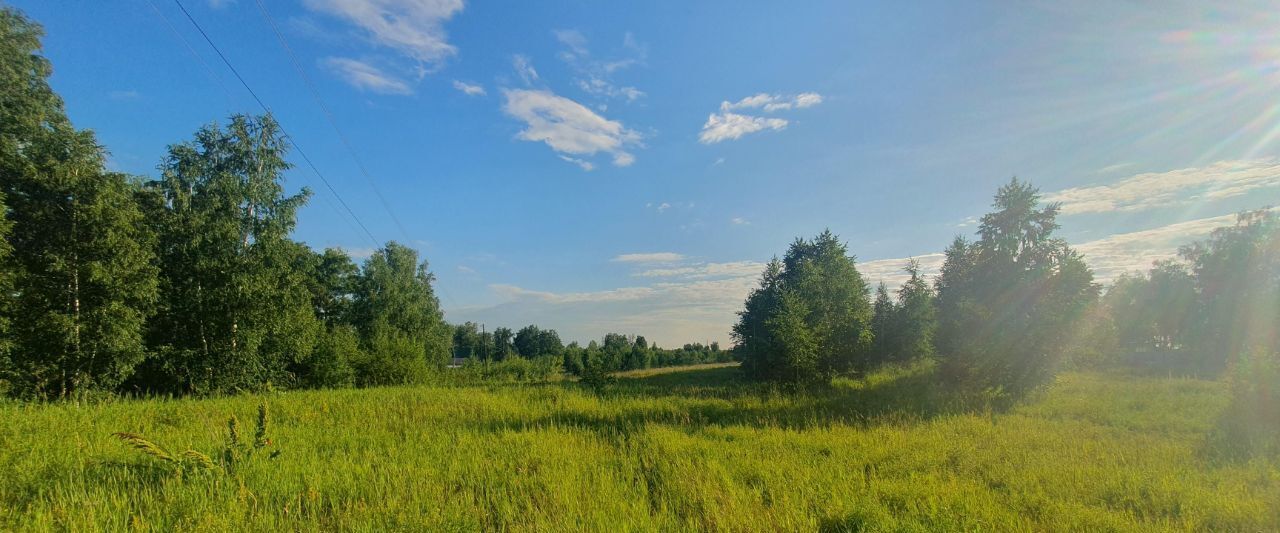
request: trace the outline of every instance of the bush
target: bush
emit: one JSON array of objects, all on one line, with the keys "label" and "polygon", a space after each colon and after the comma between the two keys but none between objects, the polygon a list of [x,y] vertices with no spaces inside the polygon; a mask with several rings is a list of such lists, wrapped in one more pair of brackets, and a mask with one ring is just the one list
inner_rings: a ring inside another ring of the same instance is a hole
[{"label": "bush", "polygon": [[531,358],[513,356],[498,362],[487,362],[468,358],[462,367],[450,370],[445,374],[448,381],[458,383],[495,382],[520,383],[533,383],[550,381],[560,376],[562,360],[560,356],[546,356]]},{"label": "bush", "polygon": [[1230,380],[1232,397],[1231,402],[1219,426],[1218,442],[1220,449],[1237,456],[1270,455],[1280,453],[1280,352],[1259,348],[1246,353],[1237,359],[1232,366]]},{"label": "bush", "polygon": [[303,364],[298,377],[302,386],[313,388],[332,388],[349,387],[355,383],[355,372],[351,365],[351,361],[358,361],[364,358],[360,347],[358,335],[352,326],[339,325],[331,328],[322,334],[310,358]]},{"label": "bush", "polygon": [[366,350],[353,362],[356,384],[363,387],[372,386],[423,383],[429,380],[433,369],[428,365],[425,344],[410,336],[391,327],[378,327],[373,333],[368,341]]}]

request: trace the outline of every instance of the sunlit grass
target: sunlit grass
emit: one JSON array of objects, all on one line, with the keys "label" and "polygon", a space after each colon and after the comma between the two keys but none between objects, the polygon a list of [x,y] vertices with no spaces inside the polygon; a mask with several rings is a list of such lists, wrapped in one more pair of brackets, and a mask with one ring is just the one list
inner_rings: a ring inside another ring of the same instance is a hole
[{"label": "sunlit grass", "polygon": [[93,405],[4,405],[0,415],[0,529],[278,530],[497,529],[532,530],[903,530],[1275,530],[1280,527],[1280,466],[1273,459],[1216,460],[1205,444],[1228,397],[1221,382],[1067,373],[1046,396],[1005,413],[963,411],[923,391],[928,368],[879,373],[864,382],[840,381],[830,391],[794,396],[741,382],[736,368],[713,368],[625,378],[600,397],[571,381],[534,386],[415,387],[304,392],[268,396],[278,459],[247,464],[236,475],[176,476],[155,466],[110,436],[118,430],[139,433],[176,449],[214,450],[222,445],[228,415],[250,420],[262,395],[205,400],[125,401]]}]

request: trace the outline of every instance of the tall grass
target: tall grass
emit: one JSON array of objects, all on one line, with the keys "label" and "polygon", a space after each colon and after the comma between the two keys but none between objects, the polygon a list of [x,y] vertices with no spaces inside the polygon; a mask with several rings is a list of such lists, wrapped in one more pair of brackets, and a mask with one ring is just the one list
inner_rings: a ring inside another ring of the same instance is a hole
[{"label": "tall grass", "polygon": [[284,451],[277,460],[243,463],[232,476],[184,477],[160,469],[110,436],[118,431],[145,435],[174,449],[216,449],[226,438],[228,414],[251,418],[263,397],[102,402],[96,404],[0,405],[0,530],[433,530],[994,530],[1280,530],[1280,464],[1269,458],[1226,460],[1207,452],[1208,437],[1229,399],[1223,383],[1189,379],[1115,377],[1091,373],[1066,374],[1044,397],[1006,412],[975,411],[924,393],[929,368],[919,367],[875,374],[865,381],[842,381],[819,393],[795,395],[741,382],[736,368],[714,368],[621,378],[601,395],[573,382],[292,392],[270,397],[272,445]]}]

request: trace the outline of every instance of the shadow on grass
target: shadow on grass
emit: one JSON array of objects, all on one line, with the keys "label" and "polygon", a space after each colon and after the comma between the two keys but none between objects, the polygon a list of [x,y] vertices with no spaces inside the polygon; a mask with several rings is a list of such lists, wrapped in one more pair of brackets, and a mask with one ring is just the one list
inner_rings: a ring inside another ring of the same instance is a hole
[{"label": "shadow on grass", "polygon": [[[787,392],[775,386],[747,381],[737,367],[710,368],[621,379],[600,396],[606,407],[599,410],[555,410],[520,420],[480,420],[475,423],[490,430],[524,430],[566,426],[587,428],[606,436],[624,437],[651,424],[664,424],[695,432],[709,426],[742,426],[796,429],[830,426],[834,424],[867,426],[894,423],[918,422],[943,414],[966,411],[966,404],[942,393],[934,384],[933,366],[917,366],[878,373],[865,380],[839,380],[832,385],[799,392]],[[554,386],[580,388],[577,383],[561,383]]]}]

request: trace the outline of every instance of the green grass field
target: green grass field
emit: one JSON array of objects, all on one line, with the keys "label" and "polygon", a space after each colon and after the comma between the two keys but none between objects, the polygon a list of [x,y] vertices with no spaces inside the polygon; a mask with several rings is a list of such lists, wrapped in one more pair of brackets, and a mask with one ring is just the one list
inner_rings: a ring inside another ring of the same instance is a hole
[{"label": "green grass field", "polygon": [[[1280,529],[1280,463],[1266,459],[1231,459],[1213,453],[1210,435],[1227,399],[1223,383],[1187,379],[1126,377],[1084,373],[1064,374],[1045,396],[1003,414],[975,413],[950,408],[946,400],[922,393],[928,368],[879,373],[864,382],[844,381],[818,395],[787,395],[739,382],[737,368],[716,367],[624,377],[601,399],[570,381],[535,386],[415,387],[305,392],[218,399],[0,406],[0,530],[464,530],[487,529],[534,530],[1195,530],[1272,531]],[[113,431],[135,431],[173,449],[220,450],[229,414],[248,422],[263,399],[270,404],[277,459],[249,462],[234,476],[211,472],[180,476],[112,438]]]}]

